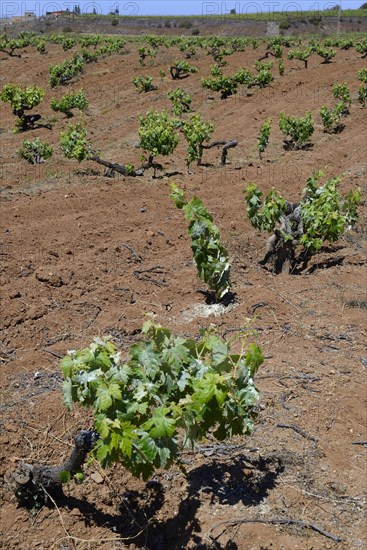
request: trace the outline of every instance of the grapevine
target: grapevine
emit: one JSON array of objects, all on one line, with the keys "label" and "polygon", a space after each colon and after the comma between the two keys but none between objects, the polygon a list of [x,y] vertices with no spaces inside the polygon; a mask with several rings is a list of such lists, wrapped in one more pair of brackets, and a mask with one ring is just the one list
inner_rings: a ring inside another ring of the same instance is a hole
[{"label": "grapevine", "polygon": [[171,197],[178,208],[183,210],[186,218],[189,222],[189,227],[188,232],[192,241],[192,249],[194,257],[194,262],[197,268],[199,278],[205,282],[214,293],[216,301],[221,300],[229,294],[231,286],[230,281],[230,265],[228,257],[228,253],[221,243],[219,230],[213,222],[213,217],[207,211],[204,205],[200,199],[195,196],[189,203],[186,199],[183,191],[173,184],[171,186]]}]

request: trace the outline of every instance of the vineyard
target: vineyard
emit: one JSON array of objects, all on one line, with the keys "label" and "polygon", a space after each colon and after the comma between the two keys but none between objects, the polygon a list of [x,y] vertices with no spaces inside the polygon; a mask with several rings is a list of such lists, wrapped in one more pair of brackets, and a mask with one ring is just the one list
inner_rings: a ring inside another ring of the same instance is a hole
[{"label": "vineyard", "polygon": [[24,31],[15,37],[0,35],[1,297],[0,538],[3,550],[170,549],[365,549],[366,372],[366,157],[367,40],[365,35],[248,37],[68,34],[38,34]]}]

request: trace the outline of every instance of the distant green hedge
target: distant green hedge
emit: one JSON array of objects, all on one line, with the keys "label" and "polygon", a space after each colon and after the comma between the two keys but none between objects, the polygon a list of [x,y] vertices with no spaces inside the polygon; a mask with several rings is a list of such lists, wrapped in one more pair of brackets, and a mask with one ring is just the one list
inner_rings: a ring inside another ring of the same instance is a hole
[{"label": "distant green hedge", "polygon": [[[133,16],[101,15],[83,14],[77,18],[85,17],[102,18],[116,18],[133,20],[148,19],[156,19],[175,20],[179,27],[185,28],[185,21],[192,19],[201,19],[205,18],[216,19],[235,19],[270,21],[281,21],[287,19],[297,20],[305,18],[326,17],[336,17],[340,14],[338,10],[318,10],[308,11],[270,12],[264,9],[264,12],[259,13],[217,14],[205,14],[186,16],[169,16],[165,15],[155,16]],[[340,12],[341,17],[356,17],[358,18],[367,17],[367,9],[347,9]]]}]

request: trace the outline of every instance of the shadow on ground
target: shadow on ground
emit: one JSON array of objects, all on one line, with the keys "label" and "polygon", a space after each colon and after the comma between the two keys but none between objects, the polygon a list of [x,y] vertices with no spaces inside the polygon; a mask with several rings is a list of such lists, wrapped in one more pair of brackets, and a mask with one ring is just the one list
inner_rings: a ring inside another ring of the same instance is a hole
[{"label": "shadow on ground", "polygon": [[[197,550],[204,550],[214,547],[209,537],[201,531],[197,513],[204,498],[215,504],[232,505],[241,502],[246,506],[257,506],[266,498],[275,486],[277,477],[284,470],[281,462],[274,455],[266,458],[238,456],[224,459],[215,459],[209,464],[204,464],[190,471],[187,476],[187,496],[180,502],[177,512],[173,517],[163,520],[156,517],[164,505],[165,493],[163,485],[158,481],[152,480],[147,483],[143,491],[129,491],[121,495],[118,515],[103,513],[94,505],[76,498],[63,496],[58,502],[59,506],[70,509],[78,509],[84,517],[85,524],[107,527],[116,535],[120,535],[126,544],[133,543],[138,548],[149,550],[178,549],[187,548],[189,543],[194,543]],[[235,550],[238,546],[232,541],[228,541],[224,547],[215,540],[215,549],[220,550]]]}]

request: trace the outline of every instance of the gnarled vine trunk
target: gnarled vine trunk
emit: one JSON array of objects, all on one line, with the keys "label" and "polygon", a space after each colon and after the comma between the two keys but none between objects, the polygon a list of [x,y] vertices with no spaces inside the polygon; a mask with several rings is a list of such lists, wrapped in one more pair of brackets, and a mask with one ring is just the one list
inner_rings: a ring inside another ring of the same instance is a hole
[{"label": "gnarled vine trunk", "polygon": [[115,172],[119,173],[125,176],[142,176],[144,173],[144,169],[143,165],[141,168],[135,170],[130,168],[125,165],[122,165],[118,163],[112,163],[101,158],[95,153],[94,153],[88,158],[94,161],[106,168],[105,175],[109,177],[113,177]]},{"label": "gnarled vine trunk", "polygon": [[88,454],[94,446],[99,436],[95,431],[81,430],[74,438],[75,446],[69,458],[62,464],[58,466],[38,465],[34,465],[22,463],[13,472],[9,481],[15,494],[20,501],[29,501],[32,497],[44,489],[48,491],[60,487],[62,483],[61,472],[69,472],[71,476],[80,471],[86,459]]},{"label": "gnarled vine trunk", "polygon": [[303,234],[303,224],[300,211],[300,206],[298,203],[294,204],[287,202],[286,207],[286,211],[280,219],[280,227],[275,229],[273,234],[268,240],[266,253],[264,258],[258,263],[264,266],[269,264],[272,271],[277,274],[282,273],[290,273],[294,270],[296,262],[296,255],[295,248],[301,235]]},{"label": "gnarled vine trunk", "polygon": [[239,143],[235,140],[220,140],[218,141],[212,142],[212,143],[208,145],[204,145],[200,146],[202,147],[201,154],[203,149],[210,149],[214,147],[220,146],[224,147],[222,149],[221,160],[221,164],[223,167],[226,163],[228,153],[228,149],[236,147]]}]

